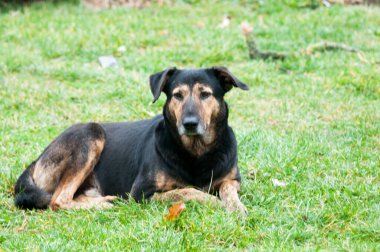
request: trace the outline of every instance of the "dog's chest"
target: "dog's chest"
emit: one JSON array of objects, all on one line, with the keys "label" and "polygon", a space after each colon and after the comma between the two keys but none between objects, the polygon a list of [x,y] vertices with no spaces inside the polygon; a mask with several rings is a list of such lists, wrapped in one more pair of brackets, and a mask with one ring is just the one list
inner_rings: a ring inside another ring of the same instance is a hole
[{"label": "dog's chest", "polygon": [[[226,176],[231,177],[231,172],[227,172],[227,174],[222,174],[220,170],[215,169],[215,170],[212,169],[200,172],[194,174],[185,172],[180,172],[173,174],[165,171],[161,171],[156,172],[155,177],[155,183],[156,191],[164,192],[180,188],[191,187],[202,189],[206,191],[212,191],[217,190],[220,183]],[[235,168],[233,172],[235,175]]]}]

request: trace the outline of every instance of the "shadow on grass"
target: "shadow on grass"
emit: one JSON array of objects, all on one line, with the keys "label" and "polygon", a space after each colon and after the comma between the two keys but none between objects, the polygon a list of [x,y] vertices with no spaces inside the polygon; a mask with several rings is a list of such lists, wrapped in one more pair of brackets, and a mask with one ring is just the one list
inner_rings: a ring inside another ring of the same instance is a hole
[{"label": "shadow on grass", "polygon": [[0,14],[8,13],[9,12],[14,11],[18,11],[16,10],[22,11],[26,8],[43,3],[48,3],[56,5],[67,4],[78,5],[80,1],[81,0],[0,0]]}]

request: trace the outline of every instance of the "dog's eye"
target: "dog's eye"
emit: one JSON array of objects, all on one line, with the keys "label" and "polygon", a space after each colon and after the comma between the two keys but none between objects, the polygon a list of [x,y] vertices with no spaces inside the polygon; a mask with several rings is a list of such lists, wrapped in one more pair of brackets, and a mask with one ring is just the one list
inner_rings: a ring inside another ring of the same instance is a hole
[{"label": "dog's eye", "polygon": [[202,99],[204,100],[211,96],[211,93],[209,92],[204,91],[200,93],[201,100]]},{"label": "dog's eye", "polygon": [[180,93],[174,93],[173,95],[175,99],[179,100],[180,101],[184,100],[183,99],[183,95]]}]

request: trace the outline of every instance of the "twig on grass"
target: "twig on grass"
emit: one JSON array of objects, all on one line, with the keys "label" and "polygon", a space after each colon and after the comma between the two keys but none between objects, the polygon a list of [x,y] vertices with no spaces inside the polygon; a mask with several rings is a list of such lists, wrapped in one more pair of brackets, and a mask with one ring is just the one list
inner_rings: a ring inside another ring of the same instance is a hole
[{"label": "twig on grass", "polygon": [[305,50],[306,54],[312,54],[319,51],[327,51],[342,50],[350,52],[359,52],[359,50],[355,48],[349,46],[345,44],[327,41],[322,41],[324,42],[320,42],[309,45]]},{"label": "twig on grass", "polygon": [[252,59],[262,59],[266,60],[269,59],[278,60],[282,60],[289,56],[283,53],[272,52],[266,51],[268,52],[263,52],[259,50],[256,43],[253,38],[253,36],[248,36],[250,37],[246,37],[246,41],[248,46],[249,53],[249,57]]},{"label": "twig on grass", "polygon": [[[246,22],[241,23],[241,31],[245,37],[249,52],[249,57],[252,59],[261,59],[265,60],[269,59],[276,60],[283,60],[291,55],[290,54],[284,53],[275,52],[267,51],[262,51],[259,49],[252,33],[254,29]],[[352,47],[345,44],[335,42],[327,41],[320,42],[311,44],[304,49],[299,50],[298,53],[304,53],[309,55],[313,54],[317,52],[332,51],[341,50],[355,53],[360,54],[360,50]]]}]

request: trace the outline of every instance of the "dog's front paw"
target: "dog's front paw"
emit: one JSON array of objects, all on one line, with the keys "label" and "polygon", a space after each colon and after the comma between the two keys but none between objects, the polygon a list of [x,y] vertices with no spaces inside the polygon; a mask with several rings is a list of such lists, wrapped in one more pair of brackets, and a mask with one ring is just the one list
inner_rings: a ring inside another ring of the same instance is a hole
[{"label": "dog's front paw", "polygon": [[104,196],[104,201],[109,202],[111,203],[115,201],[118,197],[116,196],[106,195],[108,196]]},{"label": "dog's front paw", "polygon": [[236,212],[240,214],[242,216],[247,216],[248,212],[247,208],[246,208],[242,202],[238,201],[232,201],[228,202],[223,202],[223,204],[228,211],[231,212]]},{"label": "dog's front paw", "polygon": [[239,202],[239,204],[237,206],[235,211],[240,213],[240,215],[245,216],[249,215],[248,214],[248,211],[246,207],[245,207],[243,203]]}]

